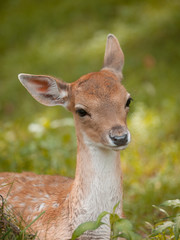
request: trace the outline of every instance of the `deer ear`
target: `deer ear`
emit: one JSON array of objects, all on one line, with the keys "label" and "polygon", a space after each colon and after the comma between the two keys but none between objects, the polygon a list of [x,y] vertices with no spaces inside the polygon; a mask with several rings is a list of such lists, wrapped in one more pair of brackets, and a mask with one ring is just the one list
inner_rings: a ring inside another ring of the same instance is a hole
[{"label": "deer ear", "polygon": [[104,62],[103,69],[107,69],[115,73],[117,76],[122,78],[122,70],[124,63],[124,55],[121,48],[119,43],[117,39],[113,34],[109,34],[107,38],[106,48],[105,51]]},{"label": "deer ear", "polygon": [[35,99],[42,104],[48,106],[63,105],[61,106],[67,107],[68,105],[68,94],[69,84],[65,83],[50,76],[39,75],[23,74],[22,73],[17,76],[22,84]]}]

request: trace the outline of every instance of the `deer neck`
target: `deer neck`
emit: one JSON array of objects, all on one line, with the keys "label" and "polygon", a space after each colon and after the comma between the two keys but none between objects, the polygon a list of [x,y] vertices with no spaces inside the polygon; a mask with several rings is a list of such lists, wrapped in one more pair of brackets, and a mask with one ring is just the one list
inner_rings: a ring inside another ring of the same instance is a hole
[{"label": "deer neck", "polygon": [[99,214],[103,211],[112,211],[115,204],[120,201],[118,212],[120,216],[122,213],[122,177],[120,165],[120,154],[118,150],[118,152],[103,148],[94,144],[88,140],[84,135],[79,139],[78,137],[78,145],[77,160],[76,173],[74,182],[70,196],[71,206],[71,212],[74,223],[76,225],[74,218],[78,218],[77,221],[77,225],[85,221],[95,220]]}]

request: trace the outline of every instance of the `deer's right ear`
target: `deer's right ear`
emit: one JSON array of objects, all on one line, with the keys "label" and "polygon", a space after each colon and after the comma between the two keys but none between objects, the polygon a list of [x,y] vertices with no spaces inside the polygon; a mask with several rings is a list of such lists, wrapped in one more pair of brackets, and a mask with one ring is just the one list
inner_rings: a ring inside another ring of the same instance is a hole
[{"label": "deer's right ear", "polygon": [[122,70],[124,63],[124,55],[119,43],[117,39],[113,34],[109,34],[107,38],[106,49],[105,48],[104,62],[103,69],[106,69],[113,72],[114,73],[121,79],[122,77]]},{"label": "deer's right ear", "polygon": [[44,105],[49,106],[61,105],[67,108],[68,106],[68,98],[69,84],[61,81],[49,76],[40,75],[22,74],[22,73],[17,76],[22,84],[35,99],[39,102]]}]

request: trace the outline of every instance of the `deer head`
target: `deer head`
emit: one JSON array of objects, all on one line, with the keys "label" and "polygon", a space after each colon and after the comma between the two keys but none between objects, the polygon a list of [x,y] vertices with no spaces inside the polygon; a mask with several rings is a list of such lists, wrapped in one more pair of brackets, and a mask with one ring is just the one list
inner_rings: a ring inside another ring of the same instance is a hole
[{"label": "deer head", "polygon": [[83,76],[73,83],[66,83],[51,76],[24,74],[19,74],[18,77],[20,81],[32,96],[40,103],[49,106],[59,105],[63,106],[73,113],[76,129],[78,141],[84,140],[88,144],[96,145],[97,146],[114,150],[120,150],[125,148],[130,141],[130,134],[127,128],[126,119],[130,103],[132,99],[122,84],[122,72],[124,61],[124,56],[118,41],[114,35],[109,34],[107,40],[105,52],[103,68],[98,72],[90,73]]}]

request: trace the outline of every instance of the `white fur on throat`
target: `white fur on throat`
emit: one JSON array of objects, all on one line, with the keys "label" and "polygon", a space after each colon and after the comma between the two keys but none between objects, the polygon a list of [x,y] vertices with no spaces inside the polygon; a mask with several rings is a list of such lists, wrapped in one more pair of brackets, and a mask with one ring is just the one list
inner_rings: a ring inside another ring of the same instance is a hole
[{"label": "white fur on throat", "polygon": [[[76,220],[73,223],[73,228],[75,228],[80,224],[84,222],[92,220],[96,220],[99,214],[104,211],[112,212],[113,208],[116,203],[120,202],[117,212],[121,217],[122,213],[122,178],[121,174],[119,152],[97,146],[90,141],[86,136],[82,136],[84,137],[84,142],[83,146],[79,146],[78,159],[79,165],[78,163],[77,169],[76,176],[72,192],[76,192],[76,199],[71,198],[73,209],[72,214],[75,214],[75,218],[72,218]],[[99,234],[104,234],[109,235],[109,229],[104,226],[98,230]],[[104,220],[108,223],[108,216]],[[81,174],[78,174],[80,170]]]}]

